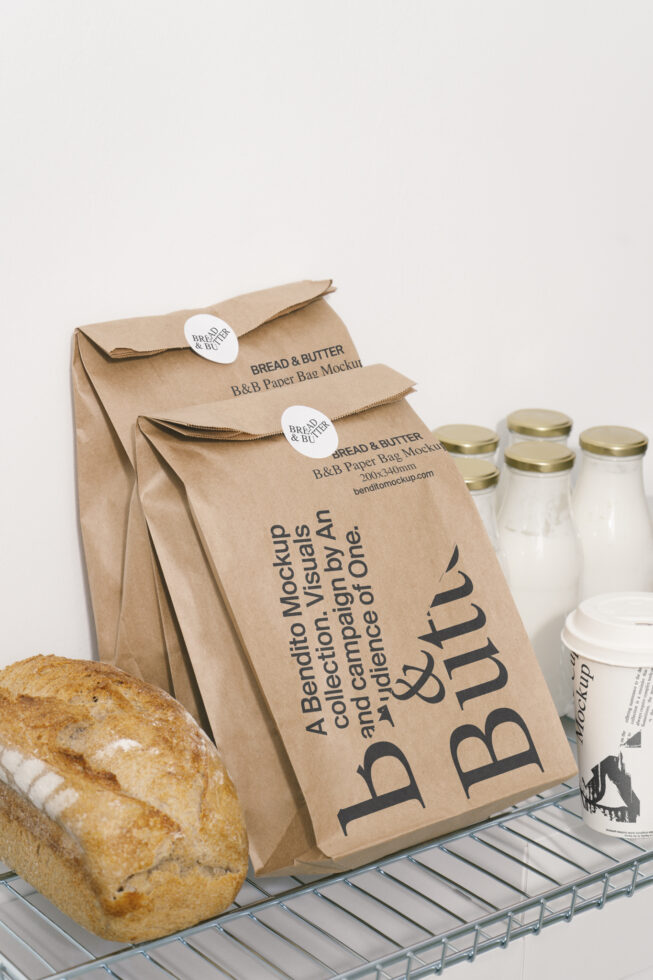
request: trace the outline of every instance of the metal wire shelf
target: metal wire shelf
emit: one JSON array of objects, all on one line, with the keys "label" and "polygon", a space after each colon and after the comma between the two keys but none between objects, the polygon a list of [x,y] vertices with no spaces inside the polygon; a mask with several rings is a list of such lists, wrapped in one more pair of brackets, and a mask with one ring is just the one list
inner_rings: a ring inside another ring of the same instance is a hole
[{"label": "metal wire shelf", "polygon": [[577,787],[568,782],[483,823],[349,872],[320,879],[304,878],[248,879],[231,909],[218,918],[169,937],[135,946],[121,946],[98,939],[72,922],[11,871],[0,875],[0,977],[10,980],[104,980],[108,977],[124,980],[410,980],[441,975],[446,967],[540,930],[635,891],[653,880],[653,852],[634,842],[597,835],[582,825]]}]

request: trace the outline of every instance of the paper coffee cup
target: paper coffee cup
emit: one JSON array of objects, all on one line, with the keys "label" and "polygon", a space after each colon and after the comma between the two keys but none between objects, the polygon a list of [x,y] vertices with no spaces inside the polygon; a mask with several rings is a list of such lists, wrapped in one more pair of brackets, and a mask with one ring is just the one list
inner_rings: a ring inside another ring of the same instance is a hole
[{"label": "paper coffee cup", "polygon": [[567,617],[561,637],[570,654],[573,673],[574,713],[578,755],[579,785],[584,821],[591,829],[611,835],[632,839],[653,836],[653,593],[632,592],[598,595],[585,600]]}]

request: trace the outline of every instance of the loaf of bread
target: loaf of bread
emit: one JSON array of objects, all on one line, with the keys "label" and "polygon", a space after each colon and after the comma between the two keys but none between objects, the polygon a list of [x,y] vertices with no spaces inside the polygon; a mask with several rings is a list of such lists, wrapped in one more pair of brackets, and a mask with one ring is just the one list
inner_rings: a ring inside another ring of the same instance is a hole
[{"label": "loaf of bread", "polygon": [[0,858],[74,920],[106,939],[134,942],[161,936],[220,913],[231,904],[244,879],[247,866],[247,839],[237,796],[215,747],[182,706],[168,695],[106,664],[50,656],[30,658],[0,670]]}]

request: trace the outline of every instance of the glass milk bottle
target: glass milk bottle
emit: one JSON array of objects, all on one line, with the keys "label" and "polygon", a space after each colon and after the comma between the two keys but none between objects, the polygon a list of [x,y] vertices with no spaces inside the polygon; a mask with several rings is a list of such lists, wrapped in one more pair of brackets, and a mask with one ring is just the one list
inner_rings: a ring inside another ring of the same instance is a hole
[{"label": "glass milk bottle", "polygon": [[[508,446],[524,441],[544,441],[566,445],[573,424],[571,418],[564,413],[555,410],[536,408],[529,408],[513,411],[507,416],[508,440]],[[511,472],[510,467],[503,467],[498,493],[498,503],[500,508],[504,499]]]},{"label": "glass milk bottle", "polygon": [[499,435],[493,430],[484,426],[461,424],[448,424],[440,426],[433,430],[433,435],[452,456],[459,457],[477,457],[495,462],[495,458],[499,442]]},{"label": "glass milk bottle", "polygon": [[499,538],[506,560],[511,591],[559,714],[570,711],[572,693],[569,664],[563,662],[560,633],[567,614],[577,606],[582,559],[580,541],[572,521],[570,502],[570,477],[575,455],[569,448],[554,441],[519,442],[505,450],[505,464],[511,470],[506,492],[498,517]]},{"label": "glass milk bottle", "polygon": [[494,464],[487,460],[477,457],[466,457],[460,456],[453,459],[473,499],[503,570],[507,573],[505,557],[500,546],[497,521],[496,504],[496,493],[499,476],[499,470]]},{"label": "glass milk bottle", "polygon": [[498,550],[499,544],[496,514],[496,488],[499,476],[499,469],[491,462],[480,458],[460,457],[455,457],[454,461],[475,503],[494,549]]},{"label": "glass milk bottle", "polygon": [[631,591],[653,591],[653,528],[644,490],[642,464],[648,441],[646,436],[637,430],[618,426],[601,426],[588,429],[581,433],[579,440],[582,453],[581,466],[572,500],[574,518],[581,539],[584,557],[584,567],[581,579],[581,599],[601,593]]},{"label": "glass milk bottle", "polygon": [[507,418],[507,426],[509,434],[509,446],[522,441],[543,440],[565,444],[572,429],[572,419],[562,412],[545,409],[522,409],[510,413]]}]

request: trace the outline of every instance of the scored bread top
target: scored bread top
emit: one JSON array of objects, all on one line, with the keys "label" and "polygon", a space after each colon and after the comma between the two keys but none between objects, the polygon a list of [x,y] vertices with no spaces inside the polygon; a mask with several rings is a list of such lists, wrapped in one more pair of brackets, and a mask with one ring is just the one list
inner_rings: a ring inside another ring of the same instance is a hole
[{"label": "scored bread top", "polygon": [[215,747],[182,706],[168,695],[106,664],[55,657],[33,657],[0,670],[0,780],[28,800],[40,812],[62,828],[70,854],[82,863],[98,886],[103,905],[114,915],[135,891],[147,891],[149,874],[169,866],[178,875],[199,867],[209,877],[235,873],[242,881],[247,865],[247,841],[237,796]]}]

